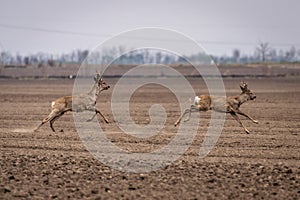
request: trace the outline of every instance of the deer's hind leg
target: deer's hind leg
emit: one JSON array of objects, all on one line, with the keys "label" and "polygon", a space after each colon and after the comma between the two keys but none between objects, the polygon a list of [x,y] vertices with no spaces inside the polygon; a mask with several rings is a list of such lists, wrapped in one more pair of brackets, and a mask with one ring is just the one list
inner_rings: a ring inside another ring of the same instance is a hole
[{"label": "deer's hind leg", "polygon": [[67,111],[60,111],[56,109],[53,109],[49,115],[45,118],[42,121],[34,130],[35,131],[37,131],[41,126],[50,121],[50,126],[53,132],[55,132],[54,128],[53,127],[53,122],[56,120],[66,112]]},{"label": "deer's hind leg", "polygon": [[175,123],[174,125],[175,127],[180,123],[182,119],[186,114],[191,113],[191,110],[190,109],[186,109],[184,112],[178,119]]},{"label": "deer's hind leg", "polygon": [[201,104],[199,105],[191,105],[190,109],[186,109],[184,112],[178,119],[174,125],[175,126],[177,126],[181,121],[183,117],[187,114],[189,114],[188,118],[184,120],[184,122],[189,121],[192,112],[206,111],[208,110],[208,106],[207,105],[203,105]]},{"label": "deer's hind leg", "polygon": [[193,112],[204,111],[206,110],[201,107],[202,106],[197,105],[199,106],[191,105],[190,110],[189,108],[189,113],[188,117],[183,121],[186,122],[190,120],[191,114]]},{"label": "deer's hind leg", "polygon": [[181,121],[183,117],[187,114],[189,114],[188,118],[184,120],[184,122],[188,121],[190,119],[191,115],[192,112],[199,111],[199,108],[197,106],[193,105],[192,104],[190,108],[185,110],[183,113],[178,119],[175,123],[174,126],[177,126]]},{"label": "deer's hind leg", "polygon": [[54,118],[50,120],[50,126],[53,132],[55,132],[53,125],[55,121],[61,117],[62,115],[68,111],[70,110],[64,110],[66,111],[59,112],[56,114]]},{"label": "deer's hind leg", "polygon": [[43,125],[57,116],[58,111],[55,109],[53,110],[52,110],[50,114],[45,118],[44,118],[40,124],[33,130],[36,131]]}]

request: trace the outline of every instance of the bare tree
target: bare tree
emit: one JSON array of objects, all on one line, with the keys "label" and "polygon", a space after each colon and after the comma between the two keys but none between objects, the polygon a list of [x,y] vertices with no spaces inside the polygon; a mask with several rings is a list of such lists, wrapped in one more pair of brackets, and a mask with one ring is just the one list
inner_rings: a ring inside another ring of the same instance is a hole
[{"label": "bare tree", "polygon": [[294,60],[296,56],[297,51],[295,47],[293,45],[287,52],[286,50],[285,57],[286,61],[290,61],[288,62],[294,61]]},{"label": "bare tree", "polygon": [[258,53],[260,57],[262,62],[265,62],[267,57],[267,55],[271,48],[270,49],[269,43],[265,42],[261,42],[256,49],[256,50]]},{"label": "bare tree", "polygon": [[239,63],[240,57],[240,51],[238,49],[234,49],[233,52],[233,58],[236,63]]}]

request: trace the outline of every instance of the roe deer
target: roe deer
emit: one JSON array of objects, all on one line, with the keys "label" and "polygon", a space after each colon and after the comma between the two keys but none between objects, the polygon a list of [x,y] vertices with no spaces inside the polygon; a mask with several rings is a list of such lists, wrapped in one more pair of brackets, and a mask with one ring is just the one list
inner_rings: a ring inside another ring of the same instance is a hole
[{"label": "roe deer", "polygon": [[[103,118],[106,123],[108,123],[108,121],[99,110],[95,107],[97,98],[101,91],[106,90],[110,88],[101,77],[99,73],[97,71],[97,75],[94,78],[95,83],[94,84],[89,92],[85,94],[81,94],[73,96],[67,96],[59,98],[52,102],[51,107],[52,105],[52,109],[50,114],[44,119],[42,121],[33,131],[37,131],[41,126],[49,121],[50,121],[50,126],[53,132],[55,132],[54,128],[53,127],[53,123],[58,119],[64,114],[69,111],[77,112],[81,112],[86,110],[89,111],[94,111],[95,113],[92,118],[87,121],[89,121],[93,120],[96,115],[99,114]],[[72,106],[72,102],[76,102],[73,104]]]},{"label": "roe deer", "polygon": [[245,102],[250,100],[254,100],[256,97],[251,90],[247,88],[247,83],[243,82],[242,82],[240,86],[240,87],[242,91],[241,95],[224,97],[216,96],[204,95],[196,96],[194,100],[194,105],[191,105],[190,109],[186,109],[185,111],[179,118],[174,125],[177,126],[180,122],[183,117],[187,114],[189,114],[188,118],[184,121],[189,121],[191,114],[191,112],[204,111],[213,110],[219,112],[223,112],[230,113],[233,118],[238,121],[248,135],[250,133],[245,127],[241,121],[237,114],[244,116],[251,120],[252,122],[257,123],[259,122],[255,120],[246,114],[241,111],[240,111],[239,107]]}]

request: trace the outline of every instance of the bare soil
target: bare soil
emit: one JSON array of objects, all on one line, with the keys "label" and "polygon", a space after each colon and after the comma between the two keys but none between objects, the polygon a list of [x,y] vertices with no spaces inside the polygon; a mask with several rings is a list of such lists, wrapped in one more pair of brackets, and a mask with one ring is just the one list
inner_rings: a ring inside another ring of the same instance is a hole
[{"label": "bare soil", "polygon": [[[156,199],[300,199],[300,88],[300,77],[283,77],[279,78],[248,78],[249,87],[256,93],[257,97],[255,101],[245,103],[241,109],[260,122],[256,124],[241,117],[246,127],[250,130],[252,134],[245,134],[239,124],[228,115],[222,133],[214,149],[203,159],[199,158],[198,153],[208,126],[210,118],[210,112],[202,114],[197,135],[186,153],[173,163],[162,169],[147,173],[127,173],[117,170],[105,165],[96,159],[88,152],[77,134],[71,114],[66,114],[54,124],[58,132],[53,133],[47,123],[36,133],[29,131],[49,114],[51,101],[58,97],[72,93],[73,80],[0,80],[0,146],[1,150],[0,163],[0,199],[135,199],[139,198]],[[105,124],[98,118],[100,123],[111,142],[120,147],[135,152],[146,152],[160,148],[170,142],[177,130],[173,125],[180,114],[178,103],[174,95],[168,89],[155,85],[149,85],[138,90],[132,97],[130,114],[137,124],[149,124],[148,108],[154,103],[158,103],[164,106],[168,115],[163,133],[148,139],[142,139],[129,136],[121,132],[113,118],[110,108],[110,99],[116,79],[106,79],[113,88],[102,93],[98,101],[100,110],[110,120],[111,124]],[[240,78],[225,78],[224,81],[228,95],[239,94]],[[207,92],[204,82],[198,78],[191,78],[190,82],[200,94]]]}]

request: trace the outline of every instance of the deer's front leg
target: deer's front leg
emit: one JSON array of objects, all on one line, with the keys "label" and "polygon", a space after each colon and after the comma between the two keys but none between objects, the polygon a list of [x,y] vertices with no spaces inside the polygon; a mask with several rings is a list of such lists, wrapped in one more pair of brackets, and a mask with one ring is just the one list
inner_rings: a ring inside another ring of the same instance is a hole
[{"label": "deer's front leg", "polygon": [[89,122],[93,120],[97,114],[98,113],[93,113],[95,114],[91,117],[93,118],[91,118],[86,121]]},{"label": "deer's front leg", "polygon": [[96,109],[88,109],[91,111],[95,111],[95,113],[92,117],[92,118],[87,120],[87,122],[89,122],[93,120],[97,114],[101,114],[100,115],[106,123],[110,123],[109,122],[105,117],[100,111],[101,110],[99,110],[95,108]]},{"label": "deer's front leg", "polygon": [[250,134],[249,130],[246,129],[246,128],[241,121],[238,116],[235,112],[230,112],[231,116],[240,123],[240,124],[244,129],[247,134]]},{"label": "deer's front leg", "polygon": [[95,109],[96,113],[97,115],[97,113],[100,114],[100,115],[106,123],[110,123],[109,122],[105,117],[100,111],[101,110]]},{"label": "deer's front leg", "polygon": [[258,121],[253,119],[252,117],[251,117],[239,110],[237,110],[236,113],[246,117],[252,121],[253,122],[257,124],[258,124]]}]

